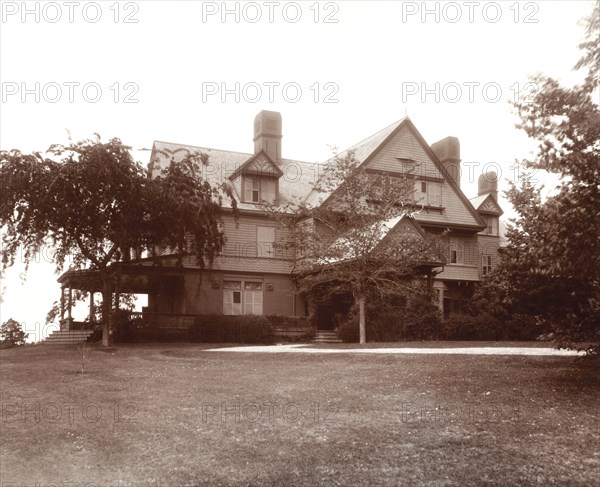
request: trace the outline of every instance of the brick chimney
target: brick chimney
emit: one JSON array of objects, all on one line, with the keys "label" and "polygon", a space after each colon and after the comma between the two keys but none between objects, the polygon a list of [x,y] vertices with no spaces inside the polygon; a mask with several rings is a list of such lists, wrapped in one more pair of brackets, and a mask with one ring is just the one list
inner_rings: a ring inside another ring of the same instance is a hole
[{"label": "brick chimney", "polygon": [[442,163],[452,179],[460,188],[460,144],[458,138],[450,136],[432,144],[431,148],[438,158]]},{"label": "brick chimney", "polygon": [[486,194],[492,194],[497,202],[498,200],[498,177],[496,171],[489,171],[485,173],[480,175],[478,179],[478,197]]},{"label": "brick chimney", "polygon": [[282,120],[281,114],[278,112],[263,110],[255,116],[254,125],[254,153],[256,154],[262,150],[275,162],[279,162],[281,158]]}]

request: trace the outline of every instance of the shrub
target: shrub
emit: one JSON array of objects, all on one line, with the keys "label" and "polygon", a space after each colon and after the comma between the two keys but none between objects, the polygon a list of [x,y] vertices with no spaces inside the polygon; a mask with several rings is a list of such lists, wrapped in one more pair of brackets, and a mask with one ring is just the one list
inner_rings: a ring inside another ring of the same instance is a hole
[{"label": "shrub", "polygon": [[504,332],[502,323],[498,319],[487,313],[481,313],[475,316],[458,313],[452,315],[444,321],[443,328],[443,335],[448,340],[459,340],[463,341],[478,340],[502,340]]},{"label": "shrub", "polygon": [[27,338],[29,334],[25,333],[22,329],[20,324],[14,319],[9,319],[1,325],[0,330],[0,341],[5,347],[20,346],[24,345]]},{"label": "shrub", "polygon": [[[354,316],[341,324],[337,329],[337,335],[343,342],[348,343],[355,343],[359,342],[359,324],[358,317]],[[367,337],[369,337],[368,328],[367,329]]]},{"label": "shrub", "polygon": [[300,342],[304,342],[311,341],[314,337],[315,333],[313,328],[311,325],[308,317],[292,317],[281,315],[267,315],[266,317],[273,328],[274,337],[277,341]]},{"label": "shrub", "polygon": [[267,317],[259,315],[239,315],[233,316],[212,314],[214,315],[199,315],[195,320],[188,333],[188,339],[195,342],[214,343],[272,343],[274,340],[274,329],[272,324]]},{"label": "shrub", "polygon": [[[438,308],[431,303],[424,301],[418,301],[408,305],[403,305],[391,307],[368,307],[366,318],[366,326],[367,342],[392,342],[410,340],[426,340],[439,339],[441,334],[441,320]],[[353,311],[337,330],[338,337],[345,342],[353,343],[359,341],[359,329],[357,312]]]},{"label": "shrub", "polygon": [[505,339],[519,341],[538,340],[543,336],[551,333],[553,329],[551,324],[539,317],[523,314],[515,313],[504,324],[504,335]]},{"label": "shrub", "polygon": [[520,341],[536,340],[552,331],[550,324],[531,315],[515,314],[507,319],[501,320],[486,312],[482,312],[475,315],[465,314],[459,314],[451,315],[444,323],[444,336],[449,340],[497,340]]}]

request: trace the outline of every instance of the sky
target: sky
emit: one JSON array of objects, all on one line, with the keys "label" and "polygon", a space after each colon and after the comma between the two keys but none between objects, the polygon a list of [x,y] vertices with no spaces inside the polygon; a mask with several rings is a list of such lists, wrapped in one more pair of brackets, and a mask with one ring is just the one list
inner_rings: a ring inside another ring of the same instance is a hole
[{"label": "sky", "polygon": [[[331,146],[344,149],[408,115],[429,144],[450,135],[460,139],[462,162],[473,169],[461,174],[461,187],[469,198],[477,194],[477,177],[488,169],[501,173],[500,191],[520,176],[519,161],[530,156],[535,147],[515,125],[517,118],[510,102],[534,94],[539,87],[529,82],[531,76],[542,72],[570,86],[581,78],[572,68],[581,56],[577,46],[583,39],[582,19],[592,11],[592,1],[411,2],[401,1],[211,2],[189,1],[108,1],[22,2],[3,1],[0,5],[0,150],[43,151],[53,144],[91,137],[98,132],[104,141],[116,136],[133,148],[136,158],[147,165],[153,140],[252,153],[253,118],[261,109],[279,111],[283,118],[282,157],[320,163],[331,156]],[[53,329],[43,325],[46,312],[60,294],[48,248],[25,274],[21,263],[5,272],[1,284],[0,321],[16,318],[36,341]],[[502,194],[500,200],[508,218],[514,214]],[[540,173],[540,183],[553,182]]]}]

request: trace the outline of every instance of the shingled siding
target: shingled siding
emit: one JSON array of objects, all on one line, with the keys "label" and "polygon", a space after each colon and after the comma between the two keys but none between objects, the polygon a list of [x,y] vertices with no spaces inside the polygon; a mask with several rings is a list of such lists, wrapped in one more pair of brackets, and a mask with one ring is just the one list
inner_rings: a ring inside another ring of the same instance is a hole
[{"label": "shingled siding", "polygon": [[[443,176],[433,161],[408,128],[404,127],[378,152],[368,164],[368,169],[401,173],[411,168],[407,163],[398,159],[413,159],[416,163],[412,171],[416,179],[423,177],[441,179]],[[443,212],[435,209],[421,211],[415,218],[420,222],[432,222],[459,225],[477,225],[478,223],[454,190],[445,180],[442,184],[442,202]]]}]

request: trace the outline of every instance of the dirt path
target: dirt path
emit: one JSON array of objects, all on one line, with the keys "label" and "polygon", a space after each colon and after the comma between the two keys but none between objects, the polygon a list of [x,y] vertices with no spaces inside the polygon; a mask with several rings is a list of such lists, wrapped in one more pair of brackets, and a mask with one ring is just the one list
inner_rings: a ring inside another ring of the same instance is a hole
[{"label": "dirt path", "polygon": [[311,348],[311,345],[299,344],[285,345],[249,346],[209,349],[205,351],[213,352],[235,352],[258,353],[311,353],[324,354],[347,353],[374,354],[428,354],[461,355],[507,355],[530,356],[583,356],[584,352],[569,350],[550,348],[518,347],[468,347],[446,348],[334,348]]}]

